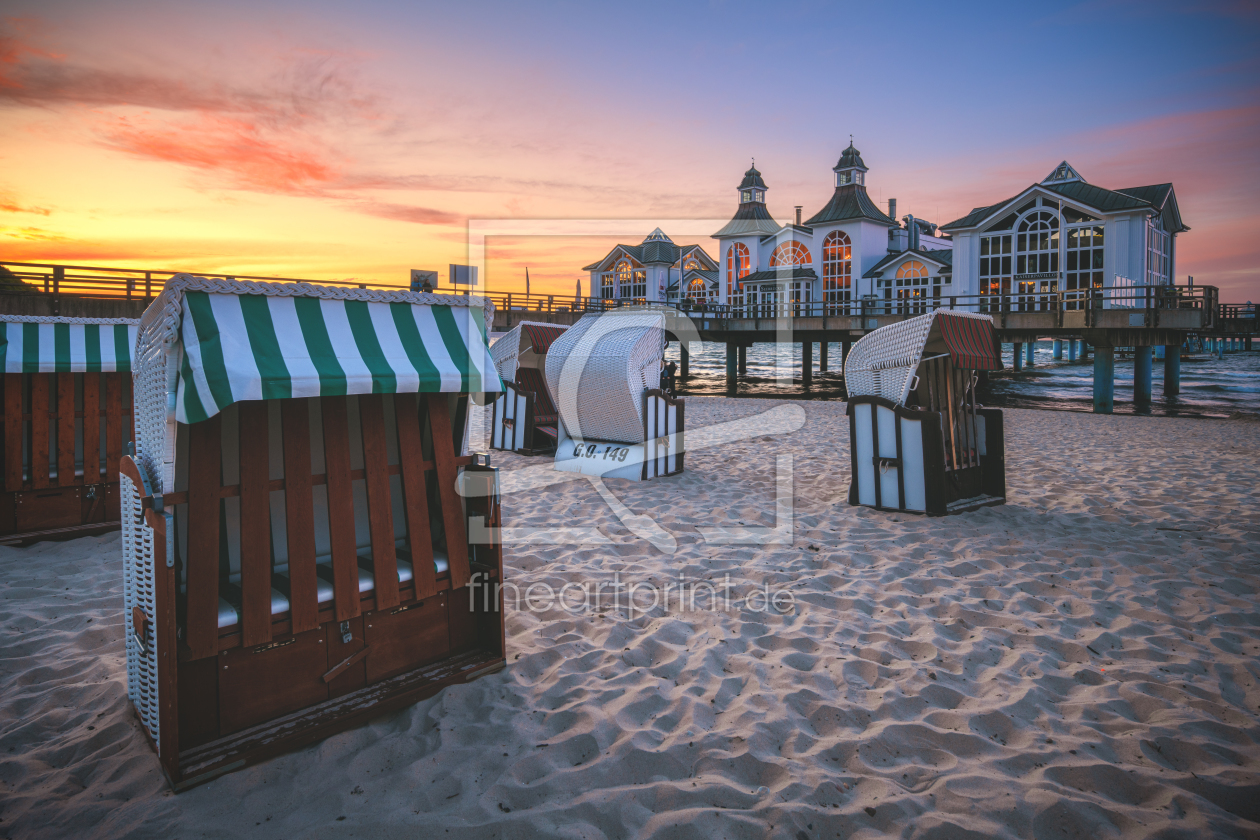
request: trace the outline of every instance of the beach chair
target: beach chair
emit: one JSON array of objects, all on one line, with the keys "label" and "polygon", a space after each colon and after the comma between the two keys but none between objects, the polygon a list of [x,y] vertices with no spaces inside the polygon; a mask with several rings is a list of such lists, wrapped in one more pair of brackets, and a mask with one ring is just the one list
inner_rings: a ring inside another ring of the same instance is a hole
[{"label": "beach chair", "polygon": [[976,399],[977,371],[1003,369],[990,316],[944,309],[877,329],[855,343],[844,366],[848,403],[852,472],[849,503],[881,509],[941,515],[1004,503],[1005,489],[1003,422],[1001,410],[980,407]]},{"label": "beach chair", "polygon": [[0,537],[15,541],[70,536],[115,528],[119,520],[119,489],[116,468],[125,444],[132,440],[131,356],[138,320],[0,315],[0,356],[3,360],[2,394],[4,431],[3,459],[4,491],[0,496]]},{"label": "beach chair", "polygon": [[335,732],[504,666],[504,638],[497,582],[502,581],[497,477],[486,456],[467,453],[469,396],[501,389],[484,339],[493,309],[476,297],[217,280],[176,275],[141,318],[135,365],[137,403],[135,453],[121,458],[125,613],[129,696],[173,786],[179,789]]},{"label": "beach chair", "polygon": [[666,314],[658,310],[625,308],[605,313],[586,314],[551,345],[546,368],[547,384],[560,419],[554,469],[595,476],[645,480],[681,473],[684,468],[684,399],[671,397],[659,388],[665,343]]},{"label": "beach chair", "polygon": [[491,426],[491,448],[529,455],[549,453],[555,450],[558,433],[558,415],[545,383],[545,364],[548,351],[553,342],[567,330],[568,326],[523,321],[494,343],[490,349],[505,389],[493,402]]}]

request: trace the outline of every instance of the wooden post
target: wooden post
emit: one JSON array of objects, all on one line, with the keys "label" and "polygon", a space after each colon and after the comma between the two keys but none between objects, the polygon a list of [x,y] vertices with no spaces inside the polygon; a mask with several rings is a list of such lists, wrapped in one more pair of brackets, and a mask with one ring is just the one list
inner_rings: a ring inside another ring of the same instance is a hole
[{"label": "wooden post", "polygon": [[819,373],[825,373],[828,371],[828,356],[829,342],[825,339],[820,342],[819,367]]},{"label": "wooden post", "polygon": [[813,359],[812,360],[813,341],[803,341],[801,358],[802,368],[802,381],[804,389],[808,389],[812,387]]},{"label": "wooden post", "polygon": [[1113,413],[1114,403],[1114,347],[1095,347],[1094,352],[1093,405],[1094,413],[1107,414]]},{"label": "wooden post", "polygon": [[1134,347],[1134,404],[1149,405],[1152,399],[1152,352],[1149,346]]},{"label": "wooden post", "polygon": [[1020,342],[1013,342],[1013,369],[1016,373],[1022,371],[1023,367],[1023,344]]},{"label": "wooden post", "polygon": [[1165,397],[1177,395],[1180,391],[1180,371],[1181,345],[1167,345],[1165,349],[1163,387],[1163,392]]},{"label": "wooden post", "polygon": [[742,344],[738,346],[738,375],[741,377],[745,376],[747,372],[747,346]]},{"label": "wooden post", "polygon": [[738,350],[736,345],[732,342],[727,342],[726,347],[726,380],[727,388],[731,390],[735,388],[737,376],[737,366]]},{"label": "wooden post", "polygon": [[688,342],[684,340],[679,340],[680,356],[680,372],[681,378],[685,379],[689,377],[689,363],[690,359],[689,346]]}]

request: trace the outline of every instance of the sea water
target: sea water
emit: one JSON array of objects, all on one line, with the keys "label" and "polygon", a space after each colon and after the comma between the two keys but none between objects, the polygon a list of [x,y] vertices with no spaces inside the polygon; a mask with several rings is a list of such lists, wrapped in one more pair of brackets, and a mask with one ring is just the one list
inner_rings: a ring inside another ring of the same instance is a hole
[{"label": "sea water", "polygon": [[[1182,353],[1180,395],[1166,398],[1162,392],[1163,360],[1152,359],[1152,403],[1148,408],[1133,405],[1133,364],[1131,351],[1120,350],[1115,361],[1114,413],[1135,413],[1174,416],[1228,417],[1238,412],[1260,416],[1260,351],[1228,353],[1221,360],[1206,352]],[[989,373],[989,389],[982,397],[988,405],[1092,412],[1093,353],[1085,361],[1068,362],[1066,346],[1063,361],[1052,359],[1052,341],[1042,341],[1035,344],[1033,366],[1014,373],[1012,344],[1003,345],[1004,371]],[[829,344],[829,371],[819,373],[819,347],[814,344],[814,374],[811,389],[804,391],[801,380],[801,343],[778,345],[764,343],[751,345],[747,351],[747,374],[738,381],[734,396],[842,400],[847,397],[840,365],[840,344]],[[730,395],[725,383],[726,345],[707,341],[690,354],[690,377],[678,388],[682,395]],[[670,343],[666,359],[679,362],[678,344]]]}]

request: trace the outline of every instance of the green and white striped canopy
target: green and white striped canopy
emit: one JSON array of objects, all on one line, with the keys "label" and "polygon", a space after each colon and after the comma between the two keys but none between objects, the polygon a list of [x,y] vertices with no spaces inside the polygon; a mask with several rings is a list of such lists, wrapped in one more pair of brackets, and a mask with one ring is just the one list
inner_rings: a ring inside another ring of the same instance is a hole
[{"label": "green and white striped canopy", "polygon": [[223,294],[189,290],[184,292],[181,334],[184,351],[177,391],[176,419],[188,424],[211,417],[236,401],[377,393],[496,392],[503,388],[489,352],[482,308],[323,298],[295,295]]},{"label": "green and white striped canopy", "polygon": [[71,319],[50,318],[37,320],[16,320],[0,321],[0,358],[5,373],[72,372],[129,372],[131,368],[131,354],[136,342],[137,321],[120,321],[116,323],[76,323]]}]

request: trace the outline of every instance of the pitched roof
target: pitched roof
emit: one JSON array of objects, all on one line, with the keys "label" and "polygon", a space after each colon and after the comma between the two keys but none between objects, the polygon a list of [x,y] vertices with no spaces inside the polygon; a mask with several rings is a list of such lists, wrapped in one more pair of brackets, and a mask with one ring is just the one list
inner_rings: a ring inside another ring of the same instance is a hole
[{"label": "pitched roof", "polygon": [[741,236],[754,234],[765,235],[777,232],[781,227],[769,213],[764,202],[747,202],[740,205],[732,219],[722,229],[711,235],[715,238]]},{"label": "pitched roof", "polygon": [[1165,184],[1110,190],[1078,180],[1059,182],[1045,182],[1032,185],[1009,199],[989,206],[975,208],[965,216],[941,226],[939,230],[951,230],[974,227],[990,216],[1038,188],[1054,193],[1103,213],[1148,208],[1163,212],[1171,196],[1173,229],[1179,232],[1188,229],[1181,220],[1176,204],[1172,184]]},{"label": "pitched roof", "polygon": [[837,187],[829,203],[820,211],[804,223],[808,226],[815,226],[821,224],[862,218],[892,226],[897,223],[879,209],[869,198],[864,185],[849,184]]},{"label": "pitched roof", "polygon": [[941,265],[942,267],[938,274],[952,274],[953,256],[953,249],[937,249],[933,250],[919,249],[907,249],[896,253],[887,255],[861,276],[865,278],[875,278],[880,276],[885,268],[910,254],[916,255]]},{"label": "pitched roof", "polygon": [[780,267],[751,273],[740,279],[740,283],[774,280],[817,280],[817,275],[813,268],[798,266]]},{"label": "pitched roof", "polygon": [[[800,225],[794,224],[786,224],[773,233],[762,237],[760,242],[764,243],[780,234],[786,231],[792,233],[800,233],[812,237],[813,233],[813,229],[805,225]],[[793,240],[799,241],[794,237],[789,235],[784,241]]]},{"label": "pitched roof", "polygon": [[700,245],[682,246],[676,245],[666,237],[662,240],[663,235],[658,227],[640,246],[620,244],[616,246],[604,257],[589,265],[582,267],[581,271],[591,271],[596,270],[620,250],[643,265],[662,263],[675,264],[686,254],[696,252],[711,264],[717,265],[716,261],[708,255]]}]

